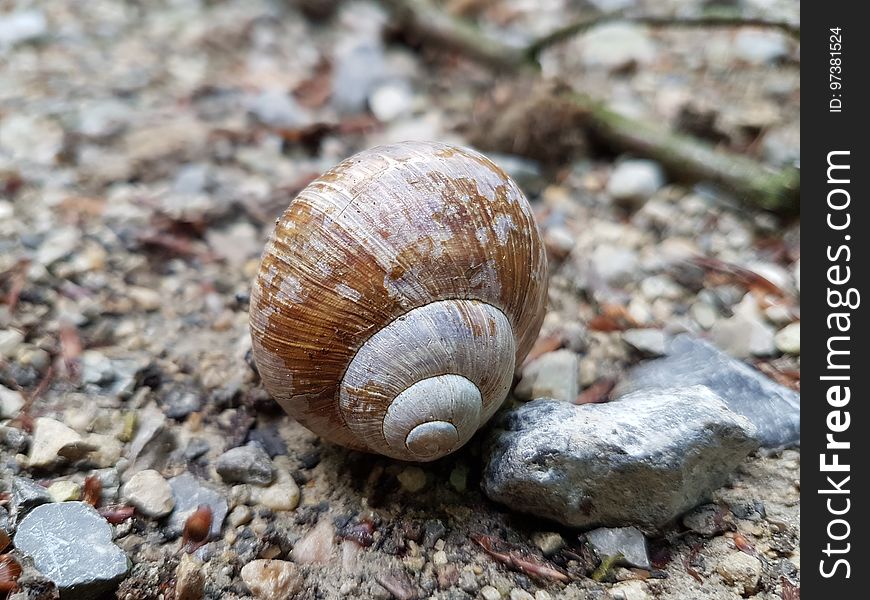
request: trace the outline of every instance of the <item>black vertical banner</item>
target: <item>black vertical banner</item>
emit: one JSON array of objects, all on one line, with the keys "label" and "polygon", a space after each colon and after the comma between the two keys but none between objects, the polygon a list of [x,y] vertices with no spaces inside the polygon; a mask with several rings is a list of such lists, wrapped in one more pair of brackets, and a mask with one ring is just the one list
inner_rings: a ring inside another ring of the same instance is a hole
[{"label": "black vertical banner", "polygon": [[870,62],[870,38],[863,3],[841,0],[803,3],[801,36],[802,90],[801,220],[802,226],[801,273],[802,330],[805,335],[801,347],[802,445],[801,518],[801,591],[804,599],[867,597],[867,524],[870,450],[870,416],[867,409],[870,374],[870,340],[867,336],[865,302],[870,302],[864,276],[869,265],[868,242],[870,235],[870,167],[868,149],[870,95],[865,75]]}]

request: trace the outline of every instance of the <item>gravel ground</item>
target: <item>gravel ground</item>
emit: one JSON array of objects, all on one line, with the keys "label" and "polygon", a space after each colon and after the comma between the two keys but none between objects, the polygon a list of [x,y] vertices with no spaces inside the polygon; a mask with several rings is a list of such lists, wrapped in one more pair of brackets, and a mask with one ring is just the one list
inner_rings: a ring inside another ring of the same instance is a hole
[{"label": "gravel ground", "polygon": [[[112,538],[133,563],[116,591],[94,592],[117,598],[388,598],[491,599],[798,598],[800,450],[754,453],[706,505],[661,531],[647,532],[651,569],[602,568],[578,531],[511,511],[488,500],[480,489],[485,435],[439,462],[417,467],[330,446],[288,418],[267,398],[250,363],[247,305],[250,282],[273,220],[310,179],[357,150],[390,141],[418,138],[474,143],[476,119],[506,86],[469,62],[382,42],[387,17],[372,3],[344,3],[325,21],[313,21],[299,8],[320,3],[168,1],[146,2],[0,2],[0,467],[0,488],[14,524],[39,502],[90,499],[112,525]],[[735,200],[706,186],[669,182],[656,164],[573,146],[576,158],[555,166],[547,152],[521,158],[503,146],[490,154],[527,190],[543,230],[551,262],[550,305],[535,355],[566,348],[577,357],[576,381],[548,381],[580,403],[602,401],[630,366],[662,352],[655,332],[693,332],[794,390],[800,387],[800,221],[740,208]],[[599,28],[546,53],[545,71],[566,77],[628,113],[672,124],[775,165],[791,164],[799,158],[799,48],[782,34],[763,30],[665,31],[622,26],[605,37]],[[450,10],[479,18],[484,27],[514,42],[559,24],[565,2],[449,2]],[[195,549],[195,533],[180,535],[191,508],[211,503],[213,540]],[[51,598],[50,586],[19,553],[25,571],[20,598]],[[797,17],[796,5],[755,0],[737,3],[747,12]],[[40,483],[51,497],[24,502],[13,481]],[[668,2],[656,10],[690,11],[696,4]],[[193,490],[190,475],[213,491]]]}]

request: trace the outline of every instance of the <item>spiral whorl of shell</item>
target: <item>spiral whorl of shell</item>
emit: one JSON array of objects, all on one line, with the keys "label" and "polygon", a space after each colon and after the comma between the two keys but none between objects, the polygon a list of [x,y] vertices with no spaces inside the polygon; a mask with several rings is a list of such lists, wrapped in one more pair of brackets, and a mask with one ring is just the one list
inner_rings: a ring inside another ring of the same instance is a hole
[{"label": "spiral whorl of shell", "polygon": [[543,320],[546,286],[546,257],[529,204],[513,181],[485,157],[470,150],[429,142],[409,142],[371,149],[351,157],[310,184],[288,207],[270,238],[252,289],[251,324],[254,356],[266,388],[285,410],[314,432],[340,444],[407,460],[430,461],[459,448],[497,409],[509,391],[515,364],[528,353]]}]

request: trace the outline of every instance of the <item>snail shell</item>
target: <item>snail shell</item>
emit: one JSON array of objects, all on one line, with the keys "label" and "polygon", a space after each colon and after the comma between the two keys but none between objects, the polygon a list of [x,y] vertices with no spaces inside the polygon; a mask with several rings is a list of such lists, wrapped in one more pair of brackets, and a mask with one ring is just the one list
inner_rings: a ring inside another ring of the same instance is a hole
[{"label": "snail shell", "polygon": [[352,156],[308,185],[279,218],[268,242],[252,288],[250,318],[254,357],[267,391],[291,415],[315,433],[338,444],[405,460],[432,461],[459,448],[496,412],[509,391],[515,367],[527,354],[539,331],[544,315],[547,285],[547,258],[530,206],[517,185],[497,166],[478,152],[434,142],[407,142],[375,148]]}]

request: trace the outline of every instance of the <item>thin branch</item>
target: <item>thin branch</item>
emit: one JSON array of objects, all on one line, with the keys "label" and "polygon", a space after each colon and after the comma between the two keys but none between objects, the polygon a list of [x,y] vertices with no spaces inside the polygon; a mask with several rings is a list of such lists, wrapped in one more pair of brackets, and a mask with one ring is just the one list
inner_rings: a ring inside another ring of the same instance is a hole
[{"label": "thin branch", "polygon": [[620,13],[610,13],[584,18],[568,24],[530,43],[526,49],[526,56],[535,60],[543,50],[600,25],[613,22],[623,22],[644,25],[655,28],[764,27],[778,30],[799,41],[800,37],[800,27],[789,22],[759,18],[724,15],[709,15],[693,17],[647,16],[631,16]]},{"label": "thin branch", "polygon": [[[764,209],[783,212],[797,212],[800,177],[799,169],[791,168],[775,170],[745,156],[721,151],[705,142],[673,132],[657,123],[638,120],[621,115],[609,109],[604,103],[572,90],[559,93],[589,115],[588,121],[591,133],[615,150],[649,157],[659,162],[676,178],[712,182],[730,190],[749,203]],[[465,21],[443,13],[426,0],[382,0],[392,14],[397,25],[425,42],[455,51],[497,70],[518,73],[540,73],[540,66],[533,56],[488,36]]]},{"label": "thin branch", "polygon": [[426,0],[381,0],[392,14],[394,24],[403,30],[403,33],[417,38],[421,41],[445,48],[458,50],[476,61],[501,71],[515,71],[528,68],[538,68],[535,62],[529,60],[523,48],[513,48],[487,36],[470,22],[456,18],[443,12]]}]

